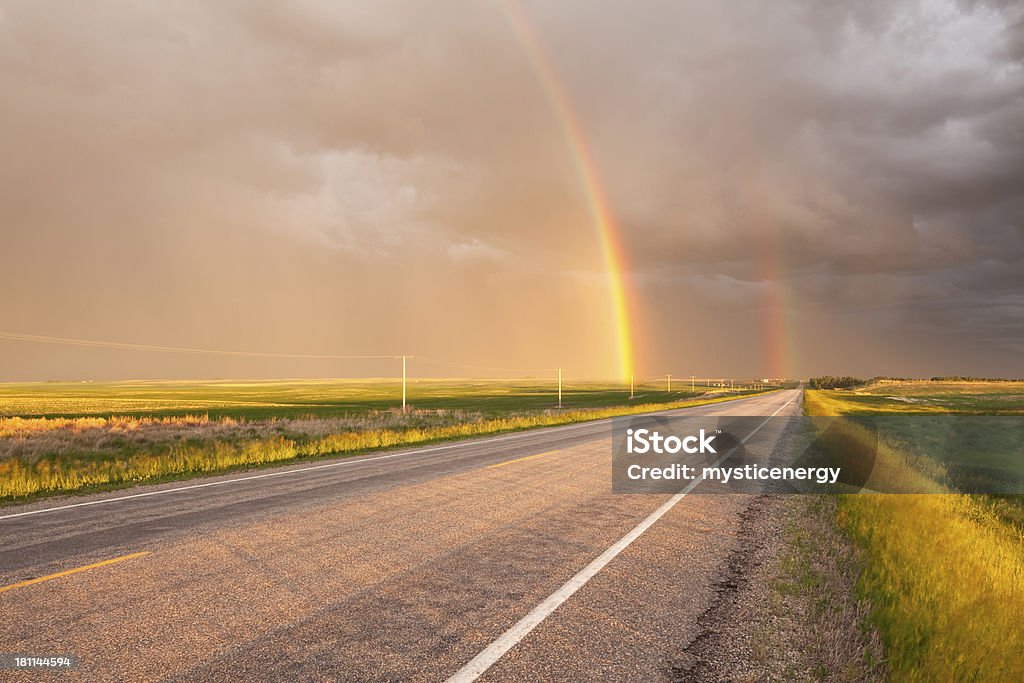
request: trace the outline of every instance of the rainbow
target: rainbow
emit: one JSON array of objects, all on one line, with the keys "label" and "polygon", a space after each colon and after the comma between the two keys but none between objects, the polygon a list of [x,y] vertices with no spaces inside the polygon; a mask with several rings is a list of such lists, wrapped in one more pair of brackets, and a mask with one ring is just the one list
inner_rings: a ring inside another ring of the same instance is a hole
[{"label": "rainbow", "polygon": [[792,294],[784,281],[785,266],[777,234],[765,231],[761,237],[760,252],[762,256],[762,281],[766,287],[762,311],[763,347],[765,355],[762,363],[769,377],[776,378],[788,377],[796,366],[793,360],[794,346],[791,331],[793,327],[790,317],[795,308],[791,300]]},{"label": "rainbow", "polygon": [[628,382],[634,371],[634,354],[630,304],[625,278],[625,253],[604,192],[597,167],[593,159],[582,127],[572,107],[571,102],[552,65],[546,57],[526,15],[513,0],[503,0],[502,5],[511,26],[530,62],[563,130],[578,171],[581,185],[586,195],[589,212],[597,231],[606,274],[614,323],[619,377]]}]

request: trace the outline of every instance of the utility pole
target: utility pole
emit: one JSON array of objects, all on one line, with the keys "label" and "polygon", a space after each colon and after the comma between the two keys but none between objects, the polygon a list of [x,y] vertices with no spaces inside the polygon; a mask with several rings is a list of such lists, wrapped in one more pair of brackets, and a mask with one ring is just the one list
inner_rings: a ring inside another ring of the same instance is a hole
[{"label": "utility pole", "polygon": [[696,376],[692,375],[690,376],[691,380],[691,392],[695,392],[695,377]]},{"label": "utility pole", "polygon": [[671,393],[671,374],[667,374],[667,389],[668,393]]},{"label": "utility pole", "polygon": [[406,370],[407,362],[407,356],[403,354],[402,359],[402,413],[407,412],[407,374]]},{"label": "utility pole", "polygon": [[632,373],[631,375],[630,382],[630,399],[634,399],[634,381],[635,377]]},{"label": "utility pole", "polygon": [[560,367],[558,370],[558,407],[562,409],[562,370]]},{"label": "utility pole", "polygon": [[730,388],[733,389],[734,389],[734,380],[732,379],[730,379]]}]

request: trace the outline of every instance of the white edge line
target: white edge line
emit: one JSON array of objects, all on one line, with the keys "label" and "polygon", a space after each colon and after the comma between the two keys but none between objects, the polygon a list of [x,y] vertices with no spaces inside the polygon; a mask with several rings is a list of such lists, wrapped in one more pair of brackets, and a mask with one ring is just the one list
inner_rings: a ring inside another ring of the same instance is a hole
[{"label": "white edge line", "polygon": [[[471,683],[478,678],[612,560],[670,510],[704,479],[703,474],[674,495],[609,548],[596,558],[489,645],[453,675],[447,679],[446,683]],[[797,398],[798,393],[769,416],[734,447],[717,460],[711,467],[717,466],[754,435],[773,417]]]},{"label": "white edge line", "polygon": [[[522,431],[514,434],[470,441],[462,441],[440,446],[420,448],[377,456],[360,458],[347,458],[333,462],[301,468],[284,469],[272,472],[235,478],[127,495],[14,513],[0,516],[0,521],[28,516],[147,497],[268,478],[381,460],[397,457],[490,443],[525,438],[536,435],[595,426],[610,422],[620,416],[570,425]],[[718,403],[729,403],[763,397],[762,394]],[[703,406],[698,405],[665,410],[655,412],[670,412]],[[703,405],[717,405],[715,402]]]}]

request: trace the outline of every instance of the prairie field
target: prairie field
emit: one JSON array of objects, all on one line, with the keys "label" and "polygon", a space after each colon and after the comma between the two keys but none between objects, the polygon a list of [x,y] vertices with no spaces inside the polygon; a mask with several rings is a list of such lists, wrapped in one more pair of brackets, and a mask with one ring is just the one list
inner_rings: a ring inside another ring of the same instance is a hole
[{"label": "prairie field", "polygon": [[551,382],[498,380],[490,381],[421,380],[408,385],[409,411],[401,412],[401,384],[392,380],[315,380],[311,381],[52,383],[0,385],[0,503],[49,494],[101,489],[326,456],[355,454],[375,450],[602,418],[657,409],[713,402],[756,392],[745,389],[704,388],[668,393],[663,386],[639,385],[634,399],[619,385],[591,383],[563,387],[563,409],[557,409],[557,385]]},{"label": "prairie field", "polygon": [[[212,419],[223,417],[239,419],[328,417],[349,416],[397,408],[401,405],[401,380],[392,379],[326,379],[322,380],[209,381],[42,382],[0,384],[0,417],[80,417],[87,416],[162,417],[204,415]],[[551,379],[474,380],[417,379],[408,381],[408,402],[411,408],[423,411],[462,410],[492,416],[504,415],[510,412],[551,409],[557,406],[557,382]],[[669,394],[665,382],[636,384],[636,397],[630,401],[628,385],[593,382],[567,382],[563,387],[563,405],[572,408],[593,408],[673,401],[714,392],[730,392],[728,388],[710,388],[697,385],[691,393],[688,385],[677,384]]]},{"label": "prairie field", "polygon": [[816,401],[833,405],[841,414],[902,413],[918,414],[923,413],[993,415],[1024,415],[1024,382],[1017,381],[965,382],[914,380],[900,381],[887,380],[848,390],[826,390],[814,392]]},{"label": "prairie field", "polygon": [[[1024,627],[1019,618],[1024,606],[1024,502],[1021,497],[938,493],[930,494],[862,494],[838,496],[837,522],[864,552],[866,563],[858,588],[873,605],[872,619],[884,638],[891,679],[912,681],[961,680],[981,681],[1024,680]],[[852,390],[806,391],[805,411],[812,415],[916,414],[1019,415],[1024,409],[1024,385],[1018,382],[906,382],[876,384]],[[895,460],[905,453],[907,443],[879,443],[880,450]],[[935,446],[922,437],[917,446],[925,452]],[[936,491],[949,491],[935,481]],[[912,461],[920,463],[920,453],[914,453]],[[937,471],[944,466],[936,460]]]}]

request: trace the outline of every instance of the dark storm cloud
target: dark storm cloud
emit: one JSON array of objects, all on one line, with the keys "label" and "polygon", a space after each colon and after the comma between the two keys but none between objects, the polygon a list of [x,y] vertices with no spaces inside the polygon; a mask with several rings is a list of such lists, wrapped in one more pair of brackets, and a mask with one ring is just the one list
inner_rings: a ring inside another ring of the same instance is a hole
[{"label": "dark storm cloud", "polygon": [[[483,364],[549,366],[553,357],[578,359],[580,374],[608,375],[613,338],[597,243],[563,131],[500,2],[387,2],[50,3],[0,2],[0,198],[0,285],[14,293],[4,324],[21,331],[251,349],[253,337],[282,350],[444,350]],[[796,338],[820,348],[822,325],[848,332],[829,336],[829,354],[795,350],[793,372],[1012,372],[1023,333],[1019,264],[1024,255],[1024,87],[1022,10],[1016,3],[952,2],[525,3],[522,7],[578,112],[622,232],[647,326],[645,368],[658,371],[686,359],[695,372],[767,373],[756,352],[760,336],[725,333],[712,354],[677,322],[697,313],[719,316],[722,331],[747,328],[782,291]],[[153,359],[139,362],[137,373],[191,373],[195,365]],[[26,377],[53,374],[43,355],[21,348]]]},{"label": "dark storm cloud", "polygon": [[[658,15],[658,23],[627,20],[650,6],[634,6],[607,20],[622,43],[641,47],[629,53],[586,54],[589,60],[617,61],[602,72],[611,75],[578,94],[598,116],[594,128],[612,139],[601,155],[638,270],[648,273],[645,283],[686,293],[712,310],[725,301],[754,310],[765,306],[765,284],[777,282],[791,307],[836,306],[836,317],[860,318],[878,340],[880,357],[893,352],[887,341],[929,340],[908,363],[919,372],[943,362],[965,368],[989,352],[987,368],[1010,368],[1022,334],[1019,309],[1024,283],[1019,267],[1024,251],[1024,71],[1021,64],[1021,6],[1014,4],[936,2],[816,3],[677,5]],[[631,119],[627,135],[615,124]]]}]

